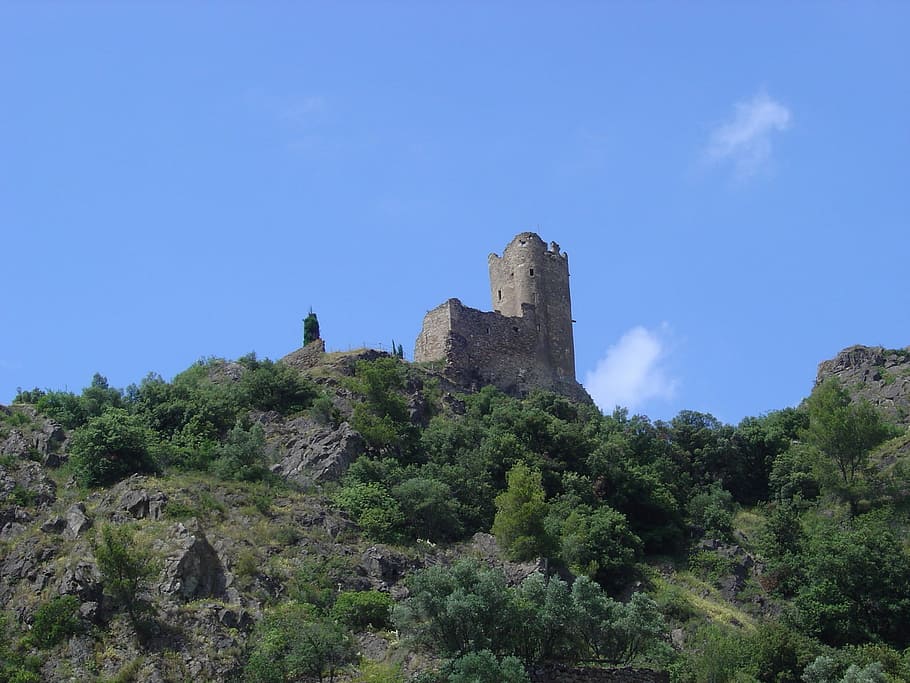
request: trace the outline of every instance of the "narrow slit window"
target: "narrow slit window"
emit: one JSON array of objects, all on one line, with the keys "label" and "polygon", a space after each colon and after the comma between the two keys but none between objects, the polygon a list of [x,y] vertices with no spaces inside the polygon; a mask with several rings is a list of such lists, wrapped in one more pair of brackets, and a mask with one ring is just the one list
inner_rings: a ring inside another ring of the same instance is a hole
[{"label": "narrow slit window", "polygon": [[530,276],[533,277],[534,275],[534,270],[532,267],[530,270]]},{"label": "narrow slit window", "polygon": [[502,289],[498,290],[498,300],[501,301],[502,299],[502,292],[501,290]]}]

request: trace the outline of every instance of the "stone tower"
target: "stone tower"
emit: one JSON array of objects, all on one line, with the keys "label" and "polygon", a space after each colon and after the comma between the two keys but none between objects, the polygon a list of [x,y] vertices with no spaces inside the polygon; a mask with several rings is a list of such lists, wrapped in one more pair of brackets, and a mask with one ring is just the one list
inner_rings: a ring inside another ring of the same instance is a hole
[{"label": "stone tower", "polygon": [[575,378],[574,347],[569,283],[568,258],[554,242],[549,246],[535,233],[525,232],[516,236],[505,248],[502,257],[492,253],[488,259],[493,311],[482,311],[465,306],[456,298],[449,299],[427,313],[415,345],[414,362],[443,362],[443,375],[453,383],[469,390],[492,384],[512,395],[523,396],[537,389],[557,392],[580,401],[591,402],[591,398]]},{"label": "stone tower", "polygon": [[505,248],[501,257],[493,253],[488,257],[493,310],[507,317],[525,317],[528,306],[533,306],[536,313],[537,347],[535,351],[539,362],[551,367],[559,380],[575,382],[575,364],[568,263],[568,255],[561,252],[558,244],[552,241],[549,248],[538,235],[532,232],[524,232],[517,235]]}]

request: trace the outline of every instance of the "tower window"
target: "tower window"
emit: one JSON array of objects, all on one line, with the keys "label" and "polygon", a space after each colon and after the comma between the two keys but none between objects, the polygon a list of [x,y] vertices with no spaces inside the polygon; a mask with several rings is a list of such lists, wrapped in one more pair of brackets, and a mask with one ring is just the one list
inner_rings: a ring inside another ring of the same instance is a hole
[{"label": "tower window", "polygon": [[498,290],[498,300],[501,301],[502,299],[502,292],[501,290],[502,289]]},{"label": "tower window", "polygon": [[530,276],[533,277],[534,275],[534,270],[532,267],[530,270]]}]

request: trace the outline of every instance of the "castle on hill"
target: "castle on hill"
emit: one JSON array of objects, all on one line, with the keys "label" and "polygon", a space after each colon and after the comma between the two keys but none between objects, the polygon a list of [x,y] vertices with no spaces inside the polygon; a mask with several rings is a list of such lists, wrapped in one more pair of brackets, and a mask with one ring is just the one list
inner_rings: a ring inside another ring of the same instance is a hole
[{"label": "castle on hill", "polygon": [[501,257],[494,253],[488,256],[493,311],[482,311],[464,306],[457,298],[450,299],[428,312],[424,318],[422,330],[415,343],[414,362],[444,361],[444,372],[453,381],[466,388],[492,384],[510,394],[522,396],[534,389],[553,391],[580,400],[591,401],[585,389],[576,381],[568,261],[568,255],[553,241],[548,247],[536,233],[524,232],[517,235],[505,248]]}]

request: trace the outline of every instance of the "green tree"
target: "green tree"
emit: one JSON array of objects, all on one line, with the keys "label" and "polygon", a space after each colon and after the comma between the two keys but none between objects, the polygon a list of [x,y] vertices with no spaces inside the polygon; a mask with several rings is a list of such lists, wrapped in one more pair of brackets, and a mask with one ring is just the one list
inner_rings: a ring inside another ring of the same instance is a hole
[{"label": "green tree", "polygon": [[643,593],[635,592],[628,603],[621,603],[612,599],[595,583],[582,576],[574,582],[571,590],[575,617],[567,626],[573,630],[584,645],[590,658],[616,665],[628,665],[643,657],[660,658],[666,654],[666,644],[663,639],[667,627],[655,601]]},{"label": "green tree", "polygon": [[545,522],[548,512],[540,471],[531,469],[523,463],[518,463],[507,473],[507,489],[495,498],[496,511],[492,530],[501,546],[510,558],[516,560],[525,560],[541,556],[554,556],[554,543],[547,531]]},{"label": "green tree", "polygon": [[399,456],[406,456],[415,447],[418,432],[410,422],[407,403],[402,393],[405,387],[405,375],[404,366],[399,359],[392,357],[384,357],[371,361],[358,361],[355,366],[355,376],[349,380],[349,387],[363,396],[365,400],[355,404],[351,424],[364,438],[374,455],[393,453]]},{"label": "green tree", "polygon": [[815,388],[806,402],[810,422],[804,433],[804,439],[819,450],[835,468],[844,487],[849,489],[866,462],[869,450],[894,434],[893,430],[867,401],[852,402],[848,393],[835,378],[829,378]]},{"label": "green tree", "polygon": [[39,658],[25,655],[19,646],[14,643],[15,634],[11,628],[6,614],[0,612],[0,683],[39,683],[45,679],[38,673],[42,662]]},{"label": "green tree", "polygon": [[450,486],[436,479],[424,477],[411,477],[393,488],[391,492],[397,501],[404,517],[404,524],[412,531],[412,535],[416,538],[439,541],[457,539],[462,533],[462,529],[457,502],[453,497]]},{"label": "green tree", "polygon": [[705,534],[717,536],[724,538],[730,538],[733,530],[733,501],[732,494],[722,487],[719,483],[716,482],[710,486],[703,488],[693,495],[688,504],[687,510],[693,523],[702,529]]},{"label": "green tree", "polygon": [[144,594],[152,578],[156,576],[159,570],[159,566],[149,549],[136,541],[134,531],[126,525],[105,524],[101,528],[99,538],[93,543],[93,550],[100,574],[105,595],[111,598],[114,604],[125,609],[135,624],[139,618],[151,608]]},{"label": "green tree", "polygon": [[595,509],[581,504],[573,510],[562,524],[560,534],[562,559],[577,574],[583,574],[605,585],[615,586],[627,578],[642,549],[641,540],[631,531],[624,515],[608,506],[603,506]]},{"label": "green tree", "polygon": [[101,415],[94,417],[74,432],[70,447],[71,461],[76,478],[84,485],[89,486],[110,484],[136,472],[153,472],[157,470],[158,443],[155,435],[139,416],[132,414],[121,408],[108,408]]},{"label": "green tree", "polygon": [[318,320],[316,315],[311,308],[303,323],[304,329],[303,345],[305,346],[315,341],[320,338],[320,332]]},{"label": "green tree", "polygon": [[804,632],[834,646],[880,640],[899,648],[910,646],[910,634],[905,627],[910,621],[910,555],[895,534],[883,512],[863,515],[843,524],[832,522],[822,524],[806,541],[807,548],[803,555],[804,579],[795,596],[796,622]]}]

